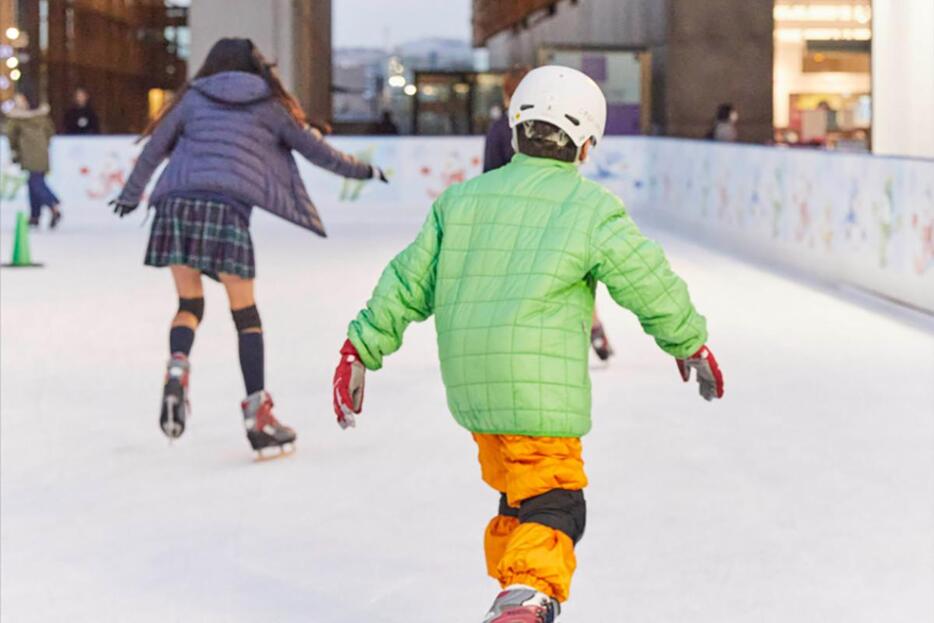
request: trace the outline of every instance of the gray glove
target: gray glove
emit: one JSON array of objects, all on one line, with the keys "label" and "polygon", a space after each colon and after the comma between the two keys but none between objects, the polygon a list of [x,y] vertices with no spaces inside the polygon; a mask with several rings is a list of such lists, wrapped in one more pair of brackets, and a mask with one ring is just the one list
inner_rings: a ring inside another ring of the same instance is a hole
[{"label": "gray glove", "polygon": [[696,377],[699,384],[699,393],[707,401],[722,398],[724,391],[724,385],[721,371],[713,354],[705,344],[693,355],[685,359],[675,359],[681,376],[684,382],[689,382],[692,369],[696,371]]}]

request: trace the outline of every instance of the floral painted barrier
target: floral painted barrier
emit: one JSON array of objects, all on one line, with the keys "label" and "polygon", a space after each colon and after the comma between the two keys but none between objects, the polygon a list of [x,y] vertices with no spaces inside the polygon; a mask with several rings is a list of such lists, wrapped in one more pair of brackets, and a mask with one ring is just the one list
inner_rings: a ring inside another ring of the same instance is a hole
[{"label": "floral painted barrier", "polygon": [[[583,173],[617,191],[635,215],[675,228],[704,243],[749,254],[768,262],[801,270],[825,280],[847,283],[934,312],[934,161],[915,160],[642,137],[608,137],[595,151]],[[417,223],[423,220],[433,199],[450,185],[481,173],[482,140],[477,137],[334,137],[335,146],[382,165],[392,179],[390,185],[341,179],[301,161],[299,166],[326,223],[359,222],[376,225],[395,222]],[[68,205],[68,222],[97,226],[115,223],[104,204],[120,190],[140,149],[131,137],[58,138],[53,142],[51,185]],[[15,210],[26,209],[25,175],[10,160],[6,142],[0,139],[0,222],[8,230]]]},{"label": "floral painted barrier", "polygon": [[795,268],[829,281],[842,282],[934,312],[934,161],[735,145],[664,139],[636,139],[644,144],[643,178],[640,192],[630,192],[633,209],[657,213],[661,219],[710,243],[725,245],[767,261]]}]

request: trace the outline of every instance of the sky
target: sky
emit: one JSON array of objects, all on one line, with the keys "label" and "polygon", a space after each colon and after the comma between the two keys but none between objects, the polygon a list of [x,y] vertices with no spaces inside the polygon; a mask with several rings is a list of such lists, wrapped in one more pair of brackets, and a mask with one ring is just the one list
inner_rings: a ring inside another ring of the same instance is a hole
[{"label": "sky", "polygon": [[333,47],[390,47],[413,40],[428,37],[438,37],[470,40],[471,0],[332,0],[333,20]]}]

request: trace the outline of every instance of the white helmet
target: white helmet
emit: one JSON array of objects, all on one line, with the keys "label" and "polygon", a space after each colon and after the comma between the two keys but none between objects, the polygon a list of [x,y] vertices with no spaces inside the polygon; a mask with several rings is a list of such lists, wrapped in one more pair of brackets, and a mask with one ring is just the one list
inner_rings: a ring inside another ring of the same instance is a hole
[{"label": "white helmet", "polygon": [[553,124],[565,132],[579,149],[590,138],[595,143],[602,139],[605,130],[607,111],[606,99],[597,83],[579,70],[559,65],[547,65],[532,70],[522,79],[511,99],[509,110],[509,122],[514,131],[519,124],[526,121],[539,120]]}]

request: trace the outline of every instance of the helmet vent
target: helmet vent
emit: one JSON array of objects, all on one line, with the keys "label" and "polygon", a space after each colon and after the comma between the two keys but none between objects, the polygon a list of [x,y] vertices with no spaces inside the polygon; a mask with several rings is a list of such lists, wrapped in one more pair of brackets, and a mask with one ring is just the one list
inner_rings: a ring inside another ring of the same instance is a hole
[{"label": "helmet vent", "polygon": [[579,119],[568,114],[563,115],[573,124],[576,126],[580,126],[580,122]]},{"label": "helmet vent", "polygon": [[525,104],[520,106],[520,111],[523,111],[534,108],[534,104]]}]

